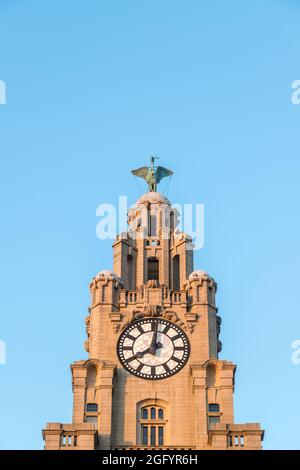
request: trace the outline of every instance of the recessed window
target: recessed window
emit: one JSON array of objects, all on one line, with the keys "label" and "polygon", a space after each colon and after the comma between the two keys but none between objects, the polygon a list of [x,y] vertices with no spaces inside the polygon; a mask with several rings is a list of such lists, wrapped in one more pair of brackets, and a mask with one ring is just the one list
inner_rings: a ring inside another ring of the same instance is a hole
[{"label": "recessed window", "polygon": [[164,419],[165,415],[163,408],[155,406],[146,406],[141,409],[141,416],[140,420],[141,430],[141,441],[143,446],[152,447],[163,446],[165,438],[165,423]]},{"label": "recessed window", "polygon": [[[94,386],[96,382],[97,372],[96,366],[92,364],[88,366],[87,373],[87,385],[90,386]],[[102,292],[102,299],[104,302],[104,292]]]},{"label": "recessed window", "polygon": [[147,446],[148,444],[148,426],[142,426],[142,445]]},{"label": "recessed window", "polygon": [[86,411],[89,412],[97,412],[98,410],[98,404],[94,403],[88,403],[86,407]]},{"label": "recessed window", "polygon": [[208,405],[208,429],[212,429],[216,424],[220,423],[220,415],[221,417],[220,409],[220,405],[216,403],[211,403],[209,404]]},{"label": "recessed window", "polygon": [[92,423],[94,424],[94,428],[97,429],[98,424],[98,420],[97,416],[86,416],[85,422],[86,421],[88,423]]},{"label": "recessed window", "polygon": [[220,411],[220,407],[219,404],[213,403],[211,403],[211,405],[210,403],[208,407],[209,411],[210,412],[218,412]]},{"label": "recessed window", "polygon": [[175,255],[173,258],[173,289],[176,290],[180,290],[180,262],[179,255]]},{"label": "recessed window", "polygon": [[213,425],[220,423],[220,417],[218,416],[209,416],[208,419],[208,428],[211,429],[215,426]]},{"label": "recessed window", "polygon": [[175,220],[174,213],[172,210],[170,213],[170,230],[173,231],[175,227]]},{"label": "recessed window", "polygon": [[148,258],[148,280],[159,280],[159,261],[155,258],[152,257]]},{"label": "recessed window", "polygon": [[156,216],[154,215],[150,215],[150,235],[152,236],[156,236],[157,232],[156,231]]},{"label": "recessed window", "polygon": [[163,426],[159,426],[158,429],[158,444],[159,446],[164,444],[164,428]]},{"label": "recessed window", "polygon": [[151,426],[150,444],[151,446],[155,446],[156,444],[156,428],[155,426]]}]

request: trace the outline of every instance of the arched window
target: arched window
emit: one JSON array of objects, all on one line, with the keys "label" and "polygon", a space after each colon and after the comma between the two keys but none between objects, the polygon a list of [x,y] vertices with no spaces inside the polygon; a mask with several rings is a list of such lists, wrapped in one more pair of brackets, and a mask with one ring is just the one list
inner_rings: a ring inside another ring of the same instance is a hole
[{"label": "arched window", "polygon": [[212,364],[207,367],[207,385],[210,386],[214,386],[217,384],[216,375],[216,368],[214,364]]},{"label": "arched window", "polygon": [[96,384],[97,370],[95,365],[94,364],[90,364],[88,367],[87,372],[87,385],[89,386],[93,386]]},{"label": "arched window", "polygon": [[147,280],[159,280],[159,262],[157,258],[151,257],[148,259],[147,267],[148,265],[148,273]]},{"label": "arched window", "polygon": [[141,442],[143,446],[152,447],[163,446],[165,438],[165,429],[164,412],[163,408],[155,406],[148,406],[142,408],[141,413],[141,417],[140,421],[141,427]]}]

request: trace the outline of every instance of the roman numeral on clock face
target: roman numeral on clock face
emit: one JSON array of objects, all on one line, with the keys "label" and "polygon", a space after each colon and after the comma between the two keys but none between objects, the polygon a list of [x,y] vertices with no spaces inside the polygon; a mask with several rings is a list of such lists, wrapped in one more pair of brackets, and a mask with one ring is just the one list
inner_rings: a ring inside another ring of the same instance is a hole
[{"label": "roman numeral on clock face", "polygon": [[143,328],[139,325],[137,325],[137,328],[140,333],[143,334],[144,332]]},{"label": "roman numeral on clock face", "polygon": [[165,334],[167,334],[171,327],[170,325],[166,325],[162,332]]},{"label": "roman numeral on clock face", "polygon": [[169,373],[171,372],[171,370],[167,364],[163,364],[163,366],[166,372]]},{"label": "roman numeral on clock face", "polygon": [[178,334],[177,335],[172,337],[172,341],[174,341],[181,338],[181,336],[182,335]]},{"label": "roman numeral on clock face", "polygon": [[136,372],[140,372],[143,368],[144,366],[145,365],[140,363],[136,369]]},{"label": "roman numeral on clock face", "polygon": [[127,334],[126,338],[130,339],[130,340],[134,341],[137,339],[135,337],[129,334]]},{"label": "roman numeral on clock face", "polygon": [[127,358],[126,358],[123,360],[127,363],[133,362],[131,361],[136,360],[136,358],[133,354],[131,357]]},{"label": "roman numeral on clock face", "polygon": [[181,360],[174,356],[173,355],[171,359],[177,363],[180,363],[181,361]]}]

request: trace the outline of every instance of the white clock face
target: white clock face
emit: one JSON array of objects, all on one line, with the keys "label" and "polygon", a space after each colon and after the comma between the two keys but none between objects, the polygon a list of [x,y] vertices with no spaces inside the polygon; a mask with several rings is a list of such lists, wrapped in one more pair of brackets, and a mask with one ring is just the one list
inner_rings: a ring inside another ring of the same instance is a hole
[{"label": "white clock face", "polygon": [[127,327],[120,335],[117,346],[117,351],[120,362],[126,370],[135,375],[142,378],[152,380],[166,378],[180,371],[187,361],[189,356],[190,350],[189,340],[181,328],[165,319],[157,318],[146,318],[134,322]]}]

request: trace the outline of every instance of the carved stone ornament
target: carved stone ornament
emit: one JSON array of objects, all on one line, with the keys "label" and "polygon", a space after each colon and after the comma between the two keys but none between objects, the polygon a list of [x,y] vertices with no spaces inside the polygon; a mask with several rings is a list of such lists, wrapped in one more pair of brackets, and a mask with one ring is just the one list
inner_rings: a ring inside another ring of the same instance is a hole
[{"label": "carved stone ornament", "polygon": [[160,287],[160,284],[158,280],[151,280],[147,281],[147,284],[146,284],[148,288],[156,288]]},{"label": "carved stone ornament", "polygon": [[176,312],[169,310],[163,310],[160,305],[145,305],[142,311],[140,310],[133,310],[131,317],[127,321],[121,322],[121,318],[117,328],[115,322],[113,326],[115,334],[116,333],[124,329],[131,323],[139,319],[149,317],[160,317],[175,323],[183,329],[187,333],[191,334],[194,330],[196,318],[194,322],[190,321],[185,322],[180,319]]}]

